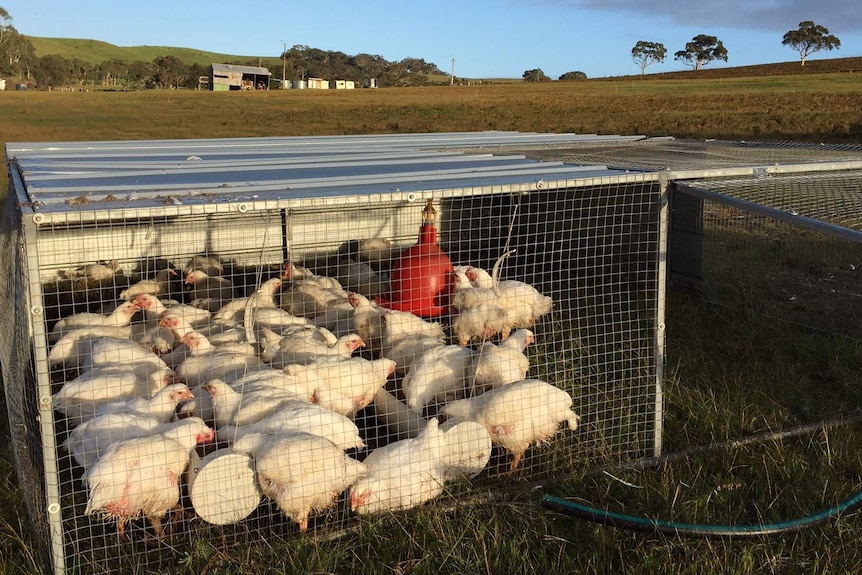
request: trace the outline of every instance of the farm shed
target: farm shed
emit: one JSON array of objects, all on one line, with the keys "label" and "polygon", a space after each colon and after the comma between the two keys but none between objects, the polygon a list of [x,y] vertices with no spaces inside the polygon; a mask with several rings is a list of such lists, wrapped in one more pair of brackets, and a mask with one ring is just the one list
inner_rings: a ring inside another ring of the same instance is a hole
[{"label": "farm shed", "polygon": [[322,78],[307,78],[307,88],[312,89],[330,89],[330,82]]},{"label": "farm shed", "polygon": [[244,66],[240,65],[214,63],[210,65],[209,85],[211,90],[218,91],[268,89],[270,82],[271,72],[265,67]]},{"label": "farm shed", "polygon": [[[203,254],[239,297],[252,295],[265,279],[281,277],[286,261],[324,277],[352,278],[341,266],[364,261],[376,274],[395,274],[398,254],[414,245],[430,204],[439,246],[455,265],[498,271],[500,282],[524,282],[553,303],[533,320],[523,343],[527,377],[538,380],[565,420],[568,401],[581,422],[570,419],[548,442],[530,449],[520,462],[498,437],[493,443],[484,428],[451,417],[440,426],[451,455],[440,483],[469,475],[477,485],[493,488],[502,481],[563,480],[587,466],[633,461],[662,453],[665,292],[669,236],[697,230],[697,209],[681,220],[672,219],[670,192],[698,180],[697,190],[721,178],[757,179],[858,168],[858,156],[828,150],[776,149],[730,143],[679,142],[671,138],[489,132],[128,142],[10,143],[6,147],[10,184],[3,224],[1,325],[9,326],[0,354],[21,489],[37,535],[55,573],[103,571],[111,560],[120,573],[131,548],[115,536],[114,522],[87,511],[92,496],[82,483],[82,463],[64,445],[78,428],[68,413],[55,409],[58,395],[95,358],[95,348],[86,334],[64,362],[58,363],[53,333],[59,322],[82,312],[104,315],[123,300],[121,293],[169,263],[181,271]],[[181,481],[184,509],[197,519],[189,524],[189,544],[197,533],[217,526],[219,536],[265,540],[268,529],[293,530],[294,519],[260,491],[250,470],[263,462],[231,449],[238,438],[235,430],[188,456],[191,466]],[[408,437],[428,437],[447,413],[448,392],[414,402],[421,356],[371,339],[361,358],[371,362],[398,352],[401,362],[372,396],[349,406],[345,430],[354,428],[360,441],[346,448],[351,460],[362,461]],[[492,348],[475,341],[463,347],[454,344],[455,318],[426,318],[447,344],[438,346],[475,366]],[[216,504],[194,498],[198,481],[226,484],[225,471],[238,482]],[[312,522],[321,527],[351,521],[342,493]],[[387,257],[353,246],[353,240],[385,239]],[[166,286],[167,294],[190,304],[189,293]],[[280,299],[280,308],[299,313],[295,299]],[[509,469],[514,463],[517,475],[502,478],[489,472]],[[133,521],[132,544],[148,527]],[[691,254],[679,266],[694,277]],[[533,395],[517,403],[517,410],[527,409]],[[98,277],[85,266],[102,263]],[[137,315],[130,327],[146,324]]]}]

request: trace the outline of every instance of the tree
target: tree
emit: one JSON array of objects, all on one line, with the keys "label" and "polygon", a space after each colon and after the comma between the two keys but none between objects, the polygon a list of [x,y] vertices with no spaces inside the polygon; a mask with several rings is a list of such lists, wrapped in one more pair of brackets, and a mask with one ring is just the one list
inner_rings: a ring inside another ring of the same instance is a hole
[{"label": "tree", "polygon": [[558,79],[562,81],[577,80],[587,80],[587,74],[581,71],[570,71],[572,72],[567,72],[563,74]]},{"label": "tree", "polygon": [[811,21],[804,21],[799,23],[799,29],[788,31],[783,37],[782,44],[790,47],[799,52],[802,66],[804,66],[807,57],[816,52],[824,49],[829,50],[840,48],[840,39],[833,35],[829,34],[829,30],[822,25],[818,25]]},{"label": "tree", "polygon": [[59,86],[68,84],[70,81],[71,62],[65,58],[54,54],[49,54],[38,59],[33,71],[34,78],[39,86]]},{"label": "tree", "polygon": [[633,61],[641,68],[641,75],[645,75],[645,68],[652,64],[664,62],[667,52],[666,48],[663,44],[655,42],[638,41],[631,51]]},{"label": "tree", "polygon": [[0,48],[0,74],[14,76],[24,76],[30,68],[35,60],[35,50],[31,42],[23,35],[13,28],[5,33],[2,48]]},{"label": "tree", "polygon": [[168,88],[179,87],[188,75],[188,67],[178,58],[172,55],[156,57],[153,61],[156,71],[154,75],[154,79],[157,85],[162,88]]},{"label": "tree", "polygon": [[522,78],[527,82],[541,82],[550,81],[550,78],[540,69],[532,69],[524,72]]},{"label": "tree", "polygon": [[675,53],[675,59],[693,67],[696,70],[700,70],[702,66],[716,60],[722,60],[726,62],[728,59],[728,53],[722,42],[714,36],[701,34],[695,37],[685,45],[685,49]]}]

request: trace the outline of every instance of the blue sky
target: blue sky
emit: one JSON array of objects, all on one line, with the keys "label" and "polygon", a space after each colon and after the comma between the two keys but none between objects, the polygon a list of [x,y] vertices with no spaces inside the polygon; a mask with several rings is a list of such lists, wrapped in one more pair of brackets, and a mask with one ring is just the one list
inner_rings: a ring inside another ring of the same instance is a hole
[{"label": "blue sky", "polygon": [[728,50],[729,62],[711,63],[710,68],[798,60],[798,54],[780,43],[785,32],[797,28],[800,21],[811,20],[826,27],[841,40],[841,49],[817,53],[811,58],[862,56],[862,11],[857,0],[437,0],[433,2],[381,0],[352,1],[228,0],[191,1],[141,0],[0,0],[18,31],[29,36],[95,39],[122,46],[153,45],[177,46],[251,57],[280,55],[284,42],[350,54],[369,53],[394,61],[409,57],[423,58],[450,73],[453,57],[455,76],[476,78],[521,77],[524,71],[539,68],[552,79],[570,71],[583,71],[590,77],[632,74],[640,72],[631,59],[631,48],[640,40],[663,43],[669,52],[665,63],[649,66],[648,73],[689,69],[672,56],[698,33],[718,36]]}]

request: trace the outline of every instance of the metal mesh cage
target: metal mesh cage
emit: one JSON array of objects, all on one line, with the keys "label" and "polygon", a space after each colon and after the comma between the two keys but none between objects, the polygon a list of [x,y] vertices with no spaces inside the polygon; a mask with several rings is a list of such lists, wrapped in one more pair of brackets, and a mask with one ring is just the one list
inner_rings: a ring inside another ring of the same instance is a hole
[{"label": "metal mesh cage", "polygon": [[759,175],[743,178],[725,178],[676,183],[675,189],[691,200],[682,200],[682,205],[693,210],[681,218],[680,239],[692,249],[680,251],[686,260],[681,266],[699,287],[705,300],[727,305],[740,301],[759,304],[757,313],[810,328],[860,339],[858,300],[859,245],[862,241],[860,222],[862,172],[852,170],[816,173]]},{"label": "metal mesh cage", "polygon": [[[308,154],[318,139],[133,143],[16,151],[4,232],[4,322],[19,331],[4,348],[3,367],[17,456],[32,461],[20,478],[32,517],[43,529],[54,572],[124,572],[131,565],[170,565],[180,532],[188,545],[216,536],[256,543],[271,533],[282,535],[343,525],[359,515],[408,509],[447,494],[502,487],[511,481],[565,479],[591,465],[654,455],[660,451],[664,262],[667,211],[663,179],[651,174],[515,159],[404,150],[374,139],[361,155],[351,139],[328,141],[325,153]],[[169,545],[157,536],[163,528],[175,534]]]}]

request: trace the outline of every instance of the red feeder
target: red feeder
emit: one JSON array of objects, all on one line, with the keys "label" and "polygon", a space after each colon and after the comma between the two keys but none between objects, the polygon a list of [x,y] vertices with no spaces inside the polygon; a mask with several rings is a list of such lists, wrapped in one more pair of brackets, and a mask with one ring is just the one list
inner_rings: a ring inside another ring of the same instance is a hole
[{"label": "red feeder", "polygon": [[390,292],[388,297],[380,297],[377,303],[390,309],[411,312],[421,317],[436,317],[447,313],[452,293],[454,268],[449,257],[437,244],[437,230],[434,224],[436,213],[430,198],[424,210],[417,244],[404,251],[393,265],[390,274]]}]

